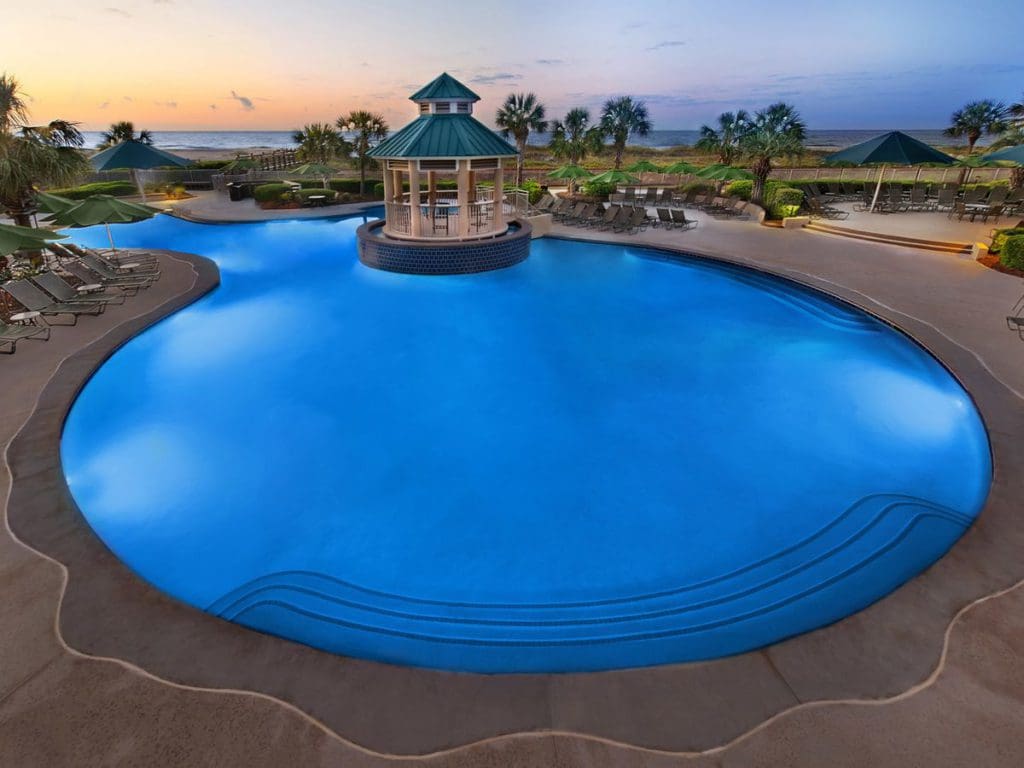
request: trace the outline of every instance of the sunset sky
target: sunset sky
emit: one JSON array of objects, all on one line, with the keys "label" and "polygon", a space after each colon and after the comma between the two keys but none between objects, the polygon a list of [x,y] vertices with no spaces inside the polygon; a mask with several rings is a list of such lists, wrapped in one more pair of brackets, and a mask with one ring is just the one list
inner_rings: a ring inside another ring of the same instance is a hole
[{"label": "sunset sky", "polygon": [[514,90],[535,90],[554,117],[577,105],[595,108],[608,96],[630,94],[646,100],[657,129],[694,129],[726,109],[755,108],[780,99],[795,103],[812,128],[929,128],[946,126],[950,112],[972,98],[1019,100],[1024,94],[1024,56],[1009,38],[1024,29],[1024,3],[1016,0],[770,3],[638,0],[570,2],[463,2],[303,0],[37,0],[4,4],[0,69],[16,76],[31,97],[32,116],[38,123],[57,117],[81,121],[83,129],[99,129],[119,119],[150,129],[291,129],[361,107],[381,112],[396,128],[414,116],[407,94],[446,69],[484,97],[477,116],[489,123],[503,96]]}]

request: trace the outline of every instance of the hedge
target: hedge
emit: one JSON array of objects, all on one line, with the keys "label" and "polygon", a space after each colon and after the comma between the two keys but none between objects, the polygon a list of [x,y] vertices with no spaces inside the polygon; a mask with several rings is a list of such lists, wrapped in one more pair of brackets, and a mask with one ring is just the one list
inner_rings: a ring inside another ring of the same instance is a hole
[{"label": "hedge", "polygon": [[279,202],[291,189],[288,185],[281,183],[268,183],[256,187],[253,191],[253,197],[257,203],[270,202]]},{"label": "hedge", "polygon": [[98,194],[104,194],[114,196],[126,196],[138,193],[136,185],[128,181],[110,181],[108,182],[96,182],[69,188],[50,190],[50,193],[74,200],[80,200]]},{"label": "hedge", "polygon": [[[360,183],[358,179],[333,179],[328,181],[328,186],[335,191],[356,194],[360,194]],[[383,196],[383,183],[376,179],[367,179],[365,189],[369,192],[373,191],[379,184],[381,190],[380,195]]]},{"label": "hedge", "polygon": [[[435,187],[438,190],[457,190],[457,180],[441,179],[436,182]],[[372,191],[375,197],[383,199],[384,194],[384,187],[383,182],[378,182],[373,186]],[[403,192],[408,192],[410,188],[406,180],[403,184]],[[421,191],[424,191],[428,188],[426,182],[421,182],[420,187]]]},{"label": "hedge", "polygon": [[803,203],[805,194],[802,190],[786,186],[766,186],[764,200],[770,219],[779,219],[796,215]]},{"label": "hedge", "polygon": [[302,188],[297,191],[298,195],[304,200],[312,196],[320,195],[325,197],[330,200],[335,199],[335,191],[321,187],[319,188],[314,187],[312,188]]},{"label": "hedge", "polygon": [[996,253],[1000,251],[1009,237],[1013,236],[1024,235],[1024,228],[1008,228],[1006,229],[998,229],[994,230],[992,238],[992,243],[990,247],[990,253]]},{"label": "hedge", "polygon": [[1007,267],[1019,270],[1024,270],[1024,235],[1014,235],[1007,238],[1000,253],[1000,262]]}]

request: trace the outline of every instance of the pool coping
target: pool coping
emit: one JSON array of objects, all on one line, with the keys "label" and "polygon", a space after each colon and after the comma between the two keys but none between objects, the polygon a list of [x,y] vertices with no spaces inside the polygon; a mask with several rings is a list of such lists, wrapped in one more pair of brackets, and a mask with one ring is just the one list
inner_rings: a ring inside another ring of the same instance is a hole
[{"label": "pool coping", "polygon": [[[144,316],[128,321],[65,360],[44,387],[34,411],[7,448],[12,477],[7,520],[18,538],[66,565],[69,576],[59,614],[59,627],[69,645],[87,654],[123,659],[177,685],[254,692],[290,703],[344,740],[381,754],[426,755],[524,731],[569,733],[675,753],[715,749],[806,702],[876,699],[896,696],[929,678],[939,662],[951,622],[969,604],[1019,581],[1024,566],[1016,563],[1024,535],[1013,530],[1013,499],[1023,497],[1024,483],[1006,470],[1024,459],[1013,438],[1024,433],[1018,397],[991,375],[976,356],[924,322],[866,301],[864,296],[803,273],[789,274],[732,257],[638,242],[634,246],[663,253],[723,261],[786,279],[859,307],[910,336],[929,351],[965,385],[986,423],[993,457],[993,481],[986,506],[975,525],[934,566],[873,605],[837,623],[759,650],[718,660],[607,672],[548,675],[480,675],[407,668],[336,656],[224,622],[166,596],[144,583],[105,548],[81,516],[67,489],[59,457],[60,434],[70,406],[90,375],[118,348],[143,330],[214,289],[219,279],[215,264],[201,257],[179,256],[191,262],[198,275],[192,288]],[[617,716],[623,706],[643,710],[643,724]]]}]

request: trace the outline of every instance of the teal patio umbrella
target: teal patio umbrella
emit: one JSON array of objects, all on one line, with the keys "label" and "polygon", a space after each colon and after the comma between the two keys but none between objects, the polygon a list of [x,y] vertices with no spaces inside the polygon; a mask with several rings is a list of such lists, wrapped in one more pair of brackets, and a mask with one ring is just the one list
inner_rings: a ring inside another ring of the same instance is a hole
[{"label": "teal patio umbrella", "polygon": [[62,226],[85,227],[101,224],[105,226],[111,248],[116,250],[109,225],[113,223],[130,223],[148,219],[161,212],[160,210],[149,206],[122,200],[108,195],[94,195],[65,210],[50,216],[49,220]]},{"label": "teal patio umbrella", "polygon": [[191,160],[163,151],[143,142],[132,140],[127,140],[94,154],[88,161],[96,171],[106,171],[127,169],[145,201],[145,192],[137,177],[136,171],[150,169],[163,166],[172,166],[185,167],[191,165]]},{"label": "teal patio umbrella", "polygon": [[985,154],[981,159],[985,163],[1005,162],[1020,165],[1024,165],[1024,144],[1012,146]]},{"label": "teal patio umbrella", "polygon": [[246,172],[252,170],[257,170],[261,168],[260,162],[250,158],[243,158],[239,157],[229,162],[221,168],[221,172],[226,173],[233,173]]},{"label": "teal patio umbrella", "polygon": [[915,165],[929,163],[948,165],[956,163],[956,159],[937,150],[927,144],[899,131],[894,131],[882,135],[832,154],[825,158],[825,163],[852,163],[856,165],[881,164],[880,172],[871,206],[869,210],[873,211],[880,191],[882,179],[887,165]]},{"label": "teal patio umbrella", "polygon": [[635,184],[639,182],[637,178],[624,171],[613,169],[591,177],[588,181],[592,183],[619,184]]},{"label": "teal patio umbrella", "polygon": [[47,241],[63,239],[68,236],[44,229],[14,225],[0,224],[0,257],[5,257],[21,250],[37,250],[42,248]]}]

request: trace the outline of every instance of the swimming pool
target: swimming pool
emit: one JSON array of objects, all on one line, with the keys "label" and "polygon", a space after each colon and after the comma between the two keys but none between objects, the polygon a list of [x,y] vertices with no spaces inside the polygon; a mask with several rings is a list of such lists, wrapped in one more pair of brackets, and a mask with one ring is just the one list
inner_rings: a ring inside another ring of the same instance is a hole
[{"label": "swimming pool", "polygon": [[[138,575],[174,597],[231,621],[342,654],[413,665],[487,672],[596,670],[712,658],[748,650],[833,622],[877,600],[934,562],[963,534],[985,502],[991,474],[987,436],[969,397],[939,363],[903,335],[853,308],[792,284],[736,267],[631,247],[540,239],[526,261],[510,269],[468,276],[424,277],[371,271],[357,261],[353,234],[362,219],[205,226],[161,217],[116,232],[124,245],[178,248],[213,258],[222,270],[222,288],[123,346],[90,380],[68,416],[62,443],[63,465],[74,497],[96,534]],[[104,233],[82,230],[79,240],[102,246]]]}]

